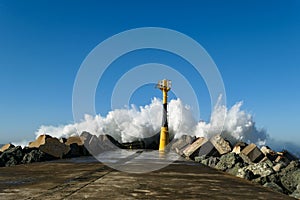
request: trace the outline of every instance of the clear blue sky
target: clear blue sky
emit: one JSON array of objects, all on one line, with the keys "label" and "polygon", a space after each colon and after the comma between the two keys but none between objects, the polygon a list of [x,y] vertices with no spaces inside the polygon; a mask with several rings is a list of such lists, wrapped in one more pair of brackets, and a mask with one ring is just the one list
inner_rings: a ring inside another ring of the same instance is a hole
[{"label": "clear blue sky", "polygon": [[[148,1],[96,1],[65,1],[47,0],[27,1],[0,0],[0,143],[25,139],[32,139],[34,133],[42,124],[53,125],[67,124],[73,122],[72,111],[72,90],[76,74],[83,60],[92,49],[102,41],[111,36],[128,29],[151,26],[170,28],[181,32],[195,39],[207,50],[217,65],[225,83],[228,106],[232,106],[235,102],[243,100],[244,104],[243,108],[253,114],[259,127],[265,128],[272,137],[282,140],[300,142],[300,132],[298,126],[300,122],[300,55],[300,2],[295,0],[287,1],[237,1],[160,1],[156,0]],[[153,52],[148,52],[155,61],[174,62],[169,55]],[[156,91],[140,101],[133,102],[142,106],[152,96],[161,94]],[[128,60],[133,61],[137,58],[143,58],[146,62],[148,57],[137,51],[136,57]],[[209,109],[204,110],[204,118],[208,116]],[[102,111],[108,108],[99,108],[100,104],[97,108]],[[97,95],[98,100],[105,97]],[[149,91],[151,87],[142,89]],[[208,102],[204,99],[203,104]]]}]

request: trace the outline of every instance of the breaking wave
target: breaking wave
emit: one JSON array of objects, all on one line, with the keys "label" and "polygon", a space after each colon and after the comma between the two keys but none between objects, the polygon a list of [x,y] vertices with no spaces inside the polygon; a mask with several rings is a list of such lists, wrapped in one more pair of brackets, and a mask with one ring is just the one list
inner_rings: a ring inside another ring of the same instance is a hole
[{"label": "breaking wave", "polygon": [[[93,116],[87,114],[81,122],[66,125],[56,126],[42,126],[37,130],[36,135],[47,134],[59,138],[72,136],[81,134],[81,132],[86,131],[96,135],[100,135],[107,134],[112,136],[120,142],[131,142],[139,138],[147,138],[152,136],[159,132],[160,130],[162,115],[162,103],[160,99],[154,98],[150,104],[137,108],[136,106],[132,105],[130,109],[117,109],[109,112],[105,117],[99,115]],[[199,121],[194,118],[191,108],[183,103],[180,99],[175,99],[170,101],[168,109],[169,130],[170,134],[176,138],[180,137],[182,135],[189,135],[198,137],[203,136],[208,138],[220,133],[218,130],[222,130],[222,135],[232,142],[241,140],[247,142],[252,142],[260,145],[264,145],[268,138],[265,130],[259,129],[255,126],[252,116],[241,109],[242,102],[237,103],[229,109],[225,106],[217,103],[212,112],[210,122]],[[224,127],[223,123],[219,123],[225,116]]]}]

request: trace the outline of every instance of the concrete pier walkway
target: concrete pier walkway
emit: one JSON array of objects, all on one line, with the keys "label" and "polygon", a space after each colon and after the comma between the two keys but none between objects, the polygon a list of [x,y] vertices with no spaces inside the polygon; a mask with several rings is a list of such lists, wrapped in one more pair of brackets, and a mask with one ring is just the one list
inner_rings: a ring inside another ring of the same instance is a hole
[{"label": "concrete pier walkway", "polygon": [[72,199],[162,199],[243,199],[293,199],[288,196],[275,192],[263,187],[207,167],[196,163],[180,160],[175,162],[160,170],[144,174],[132,174],[115,170],[103,165],[92,157],[79,157],[81,158],[61,160],[0,168],[0,199]]}]

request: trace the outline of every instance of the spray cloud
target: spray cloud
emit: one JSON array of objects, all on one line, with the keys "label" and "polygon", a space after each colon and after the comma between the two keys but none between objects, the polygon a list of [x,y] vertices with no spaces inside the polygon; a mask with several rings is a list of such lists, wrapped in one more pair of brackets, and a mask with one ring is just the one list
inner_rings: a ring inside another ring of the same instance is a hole
[{"label": "spray cloud", "polygon": [[[107,134],[112,136],[120,142],[130,142],[139,138],[145,138],[150,137],[159,132],[161,124],[162,112],[161,100],[154,98],[150,104],[139,108],[136,108],[133,104],[130,109],[117,109],[109,112],[105,118],[99,115],[94,116],[86,115],[82,122],[60,126],[42,126],[37,130],[36,135],[47,134],[59,138],[80,135],[84,130],[96,135],[102,135]],[[169,131],[176,138],[185,135],[210,137],[219,133],[215,130],[223,130],[222,135],[232,142],[240,140],[247,142],[253,142],[259,145],[264,145],[267,139],[266,131],[257,129],[251,115],[241,110],[242,102],[237,103],[229,109],[226,107],[217,103],[212,113],[210,122],[196,121],[193,116],[192,111],[189,106],[183,104],[183,102],[179,99],[170,100],[169,107]],[[223,119],[225,113],[225,120],[223,129],[222,128],[223,124],[218,123],[223,116]]]}]

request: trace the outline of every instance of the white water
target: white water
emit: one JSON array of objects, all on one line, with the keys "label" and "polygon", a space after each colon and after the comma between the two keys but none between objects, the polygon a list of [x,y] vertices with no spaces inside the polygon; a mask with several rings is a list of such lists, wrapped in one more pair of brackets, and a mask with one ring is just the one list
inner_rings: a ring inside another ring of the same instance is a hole
[{"label": "white water", "polygon": [[[150,137],[159,132],[161,124],[162,114],[162,105],[161,100],[154,98],[150,104],[142,107],[137,108],[133,106],[129,109],[119,109],[110,111],[106,117],[103,117],[99,115],[95,116],[86,115],[84,120],[82,122],[59,126],[42,126],[37,130],[36,135],[47,134],[57,138],[68,137],[74,135],[80,135],[84,130],[96,135],[108,134],[112,136],[120,142],[130,142],[138,138],[143,138]],[[219,122],[225,117],[224,127],[222,132],[223,136],[232,141],[242,140],[242,141],[255,143],[262,146],[267,140],[267,135],[265,131],[257,129],[251,115],[240,109],[243,103],[239,102],[229,109],[224,106],[217,104],[212,113],[210,122],[197,121],[193,118],[193,114],[189,107],[183,103],[180,99],[170,101],[168,111],[169,109],[169,127],[170,133],[177,137],[184,135],[201,136],[210,137],[220,132],[217,130],[222,130],[222,123]]]}]

